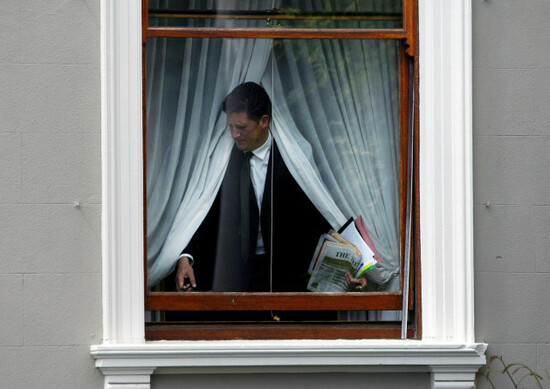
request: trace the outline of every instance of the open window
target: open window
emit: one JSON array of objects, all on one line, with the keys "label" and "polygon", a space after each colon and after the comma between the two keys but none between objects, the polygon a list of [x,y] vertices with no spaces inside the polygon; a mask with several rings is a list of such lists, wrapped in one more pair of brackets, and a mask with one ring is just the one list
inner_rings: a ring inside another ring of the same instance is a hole
[{"label": "open window", "polygon": [[[415,169],[417,165],[417,116],[416,0],[288,1],[144,1],[143,11],[145,190],[146,272],[145,309],[150,312],[145,339],[392,338],[420,338],[419,260],[416,209],[418,197]],[[268,253],[268,287],[254,291],[230,283],[242,272],[253,279],[253,270],[236,271],[229,258],[243,235],[231,212],[241,213],[241,189],[231,173],[234,149],[222,107],[225,97],[238,85],[251,81],[263,87],[271,100],[270,131],[272,145],[268,177],[279,177],[273,168],[282,162],[297,190],[285,181],[273,180],[263,198],[268,198],[269,234],[263,241]],[[321,234],[340,229],[349,220],[362,218],[376,255],[376,278],[370,277],[364,291],[315,292],[308,272]],[[193,262],[199,290],[191,292],[174,291],[174,271],[178,257],[192,243],[203,249]]]},{"label": "open window", "polygon": [[[415,320],[409,323],[409,340],[381,341],[366,338],[398,336],[395,328],[376,329],[371,323],[357,323],[355,329],[348,323],[332,323],[327,330],[317,331],[307,323],[296,323],[299,332],[290,333],[288,323],[250,324],[256,338],[267,338],[270,333],[275,337],[309,337],[309,340],[245,340],[194,342],[182,341],[160,342],[145,340],[152,338],[151,325],[144,323],[144,309],[170,309],[170,299],[144,292],[144,189],[142,126],[143,111],[142,10],[147,8],[142,0],[102,0],[101,14],[102,70],[102,154],[103,342],[90,348],[96,365],[105,375],[105,384],[149,388],[152,374],[188,372],[200,374],[267,372],[287,372],[291,364],[295,373],[357,372],[428,373],[434,388],[447,387],[472,388],[477,369],[485,364],[485,345],[476,342],[474,321],[472,160],[471,85],[471,0],[424,0],[418,4],[420,51],[412,44],[408,52],[415,61],[415,95],[421,94],[422,104],[416,100],[420,115],[414,114],[414,122],[421,120],[414,133],[415,154],[413,210],[414,244],[412,252],[422,251],[421,275],[416,259],[414,279],[423,283],[415,282],[413,307]],[[402,29],[383,31],[411,44],[415,34],[407,20],[414,19],[405,2]],[[245,338],[247,333],[231,323],[225,326],[225,333],[217,332],[217,338]],[[193,339],[189,332],[165,331],[166,338]],[[216,325],[202,333],[195,333],[193,338],[214,339]],[[382,309],[381,304],[373,305],[374,297],[364,292],[369,308]],[[315,340],[322,337],[362,337],[357,340]],[[187,300],[187,309],[205,308]],[[360,31],[376,38],[379,31]],[[422,316],[418,315],[420,296],[422,303]],[[347,31],[335,31],[343,39]],[[316,37],[323,37],[324,31],[315,31]],[[271,36],[288,32],[270,31]],[[334,310],[345,309],[335,303]],[[153,307],[151,297],[158,299]],[[320,296],[327,302],[330,296]]]}]

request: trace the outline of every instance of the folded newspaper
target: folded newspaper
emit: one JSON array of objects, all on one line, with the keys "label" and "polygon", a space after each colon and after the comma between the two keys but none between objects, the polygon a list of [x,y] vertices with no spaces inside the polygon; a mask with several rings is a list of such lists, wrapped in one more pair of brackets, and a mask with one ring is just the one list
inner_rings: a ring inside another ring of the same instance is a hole
[{"label": "folded newspaper", "polygon": [[360,216],[355,222],[351,219],[341,228],[339,233],[332,230],[328,233],[321,236],[312,259],[309,270],[311,276],[307,286],[308,290],[315,292],[344,292],[348,290],[345,280],[348,272],[356,278],[367,276],[368,281],[377,284],[383,283],[375,265],[380,257]]},{"label": "folded newspaper", "polygon": [[352,244],[356,245],[362,254],[361,264],[356,278],[365,277],[371,285],[383,285],[385,282],[380,273],[376,264],[381,261],[381,256],[374,244],[374,242],[368,231],[361,215],[354,221],[351,217],[345,225],[339,230],[339,233]]},{"label": "folded newspaper", "polygon": [[357,248],[335,231],[332,231],[321,236],[313,257],[310,268],[311,277],[307,286],[308,290],[315,292],[343,292],[347,290],[345,281],[347,271],[356,276],[361,266],[361,253]]}]

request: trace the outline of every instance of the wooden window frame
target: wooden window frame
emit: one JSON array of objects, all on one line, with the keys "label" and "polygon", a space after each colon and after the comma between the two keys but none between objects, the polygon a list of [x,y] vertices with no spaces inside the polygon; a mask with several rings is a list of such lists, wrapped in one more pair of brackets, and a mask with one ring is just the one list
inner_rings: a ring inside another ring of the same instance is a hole
[{"label": "wooden window frame", "polygon": [[[408,160],[413,160],[414,176],[413,208],[418,216],[419,193],[418,188],[418,62],[417,53],[418,31],[417,0],[404,0],[403,25],[401,29],[345,29],[217,28],[149,27],[148,0],[142,0],[143,85],[146,85],[146,39],[164,37],[177,38],[254,38],[291,39],[392,39],[401,41],[400,58],[400,201],[401,269],[404,269],[405,255],[407,180]],[[310,338],[325,339],[360,339],[365,338],[380,339],[421,339],[420,258],[419,234],[415,233],[411,244],[416,250],[411,271],[410,294],[408,305],[414,309],[415,314],[405,331],[400,324],[386,323],[333,322],[322,324],[295,323],[221,324],[212,323],[196,324],[150,323],[145,326],[145,339],[150,340],[251,339],[306,339]],[[401,292],[338,293],[200,293],[148,292],[147,283],[146,247],[144,253],[144,293],[145,309],[149,311],[178,310],[195,311],[238,310],[403,310],[403,271],[400,272]],[[408,155],[409,129],[413,129],[414,149],[412,159]],[[143,92],[143,137],[144,151],[146,142],[145,92]],[[413,215],[413,231],[419,231],[419,219]],[[412,80],[409,70],[409,58],[413,59],[414,74]],[[414,101],[413,113],[407,109],[410,100]],[[411,126],[409,115],[414,116],[415,124]],[[143,165],[144,183],[146,175],[144,161]],[[146,230],[146,209],[143,227]],[[409,95],[412,86],[415,96]],[[146,196],[144,188],[144,204]]]}]

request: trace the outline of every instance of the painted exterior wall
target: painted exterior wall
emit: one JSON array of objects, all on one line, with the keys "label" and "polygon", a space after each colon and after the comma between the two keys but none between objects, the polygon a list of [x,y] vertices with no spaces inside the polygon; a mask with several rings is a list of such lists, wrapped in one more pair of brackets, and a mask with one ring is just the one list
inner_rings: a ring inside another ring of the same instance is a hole
[{"label": "painted exterior wall", "polygon": [[[88,346],[101,342],[101,200],[99,0],[3,0],[0,4],[0,164],[0,294],[0,386],[10,388],[103,388],[102,376],[94,367]],[[550,315],[544,305],[550,292],[548,228],[550,221],[550,106],[550,28],[546,22],[550,9],[549,0],[473,0],[474,78],[474,172],[477,341],[490,343],[489,354],[503,355],[508,361],[522,361],[542,371],[550,367]],[[153,388],[222,386],[227,387],[300,387],[325,388],[339,386],[427,388],[428,376],[420,373],[403,376],[326,374],[314,375],[255,374],[230,376],[153,376]]]},{"label": "painted exterior wall", "polygon": [[325,374],[253,374],[219,375],[210,376],[200,375],[187,375],[183,376],[173,375],[153,375],[152,388],[187,388],[202,389],[219,388],[230,389],[261,388],[310,389],[356,388],[369,389],[393,389],[397,388],[410,389],[424,389],[429,388],[429,374],[425,373],[405,374],[361,374],[327,373]]},{"label": "painted exterior wall", "polygon": [[550,291],[550,185],[550,28],[548,21],[550,2],[546,0],[473,0],[473,52],[474,202],[476,317],[476,339],[490,344],[487,355],[501,355],[509,362],[523,362],[544,374],[545,369],[550,369],[550,312],[547,308]]},{"label": "painted exterior wall", "polygon": [[0,388],[102,388],[103,376],[94,369],[88,346],[102,340],[101,304],[101,205],[99,0],[1,0],[0,5],[0,202],[0,366]]}]

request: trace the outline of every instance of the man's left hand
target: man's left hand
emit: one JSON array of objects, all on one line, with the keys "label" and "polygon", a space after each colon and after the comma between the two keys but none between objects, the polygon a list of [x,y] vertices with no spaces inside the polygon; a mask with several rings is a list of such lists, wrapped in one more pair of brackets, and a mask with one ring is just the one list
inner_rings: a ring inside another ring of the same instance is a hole
[{"label": "man's left hand", "polygon": [[366,278],[364,277],[357,278],[353,277],[351,273],[347,271],[346,275],[346,279],[345,281],[347,288],[348,286],[348,290],[352,291],[361,292],[366,290],[367,282]]}]

